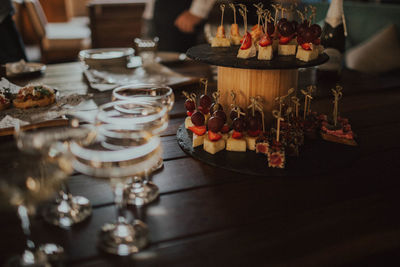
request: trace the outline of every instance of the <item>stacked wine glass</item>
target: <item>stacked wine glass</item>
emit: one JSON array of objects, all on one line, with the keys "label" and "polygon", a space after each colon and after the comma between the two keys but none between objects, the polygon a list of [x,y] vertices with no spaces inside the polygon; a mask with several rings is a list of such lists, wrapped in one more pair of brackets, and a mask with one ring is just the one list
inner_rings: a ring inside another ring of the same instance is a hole
[{"label": "stacked wine glass", "polygon": [[96,136],[91,143],[71,142],[71,151],[74,158],[73,164],[75,169],[92,177],[108,179],[114,192],[115,202],[118,208],[116,222],[104,225],[100,233],[99,247],[106,252],[118,255],[127,255],[137,252],[148,243],[148,227],[142,222],[136,219],[132,224],[126,217],[126,190],[127,184],[133,184],[129,191],[135,196],[131,199],[136,204],[144,204],[155,199],[158,194],[158,188],[146,178],[159,166],[162,153],[160,142],[160,137],[156,134],[166,127],[168,120],[167,107],[159,103],[143,99],[131,98],[133,99],[111,102],[100,106],[96,121]]}]

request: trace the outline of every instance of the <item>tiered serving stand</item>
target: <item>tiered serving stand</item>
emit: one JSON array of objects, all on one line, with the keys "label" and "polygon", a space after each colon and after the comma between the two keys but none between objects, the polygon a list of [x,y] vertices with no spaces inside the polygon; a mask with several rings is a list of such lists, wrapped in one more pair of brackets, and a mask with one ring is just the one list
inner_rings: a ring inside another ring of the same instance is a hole
[{"label": "tiered serving stand", "polygon": [[[256,58],[244,59],[236,58],[239,47],[213,48],[207,43],[190,48],[186,53],[189,58],[218,67],[218,89],[220,93],[220,102],[223,106],[225,111],[229,110],[232,103],[231,90],[236,93],[236,104],[244,108],[249,105],[249,96],[261,96],[263,100],[263,107],[267,126],[272,119],[272,112],[275,102],[275,98],[287,94],[289,87],[297,90],[298,74],[298,69],[316,66],[324,63],[330,58],[325,54],[321,54],[317,59],[307,62],[300,61],[293,56],[275,56],[271,61],[263,61]],[[177,133],[178,143],[185,152],[191,156],[210,165],[246,174],[257,175],[279,175],[321,173],[349,163],[358,150],[339,144],[325,142],[319,139],[308,142],[303,146],[299,157],[292,158],[286,157],[288,166],[284,169],[268,168],[266,155],[257,154],[253,151],[241,152],[220,151],[214,155],[205,152],[201,146],[196,148],[192,148],[192,133],[186,129],[182,124]],[[338,158],[337,155],[344,155]]]}]

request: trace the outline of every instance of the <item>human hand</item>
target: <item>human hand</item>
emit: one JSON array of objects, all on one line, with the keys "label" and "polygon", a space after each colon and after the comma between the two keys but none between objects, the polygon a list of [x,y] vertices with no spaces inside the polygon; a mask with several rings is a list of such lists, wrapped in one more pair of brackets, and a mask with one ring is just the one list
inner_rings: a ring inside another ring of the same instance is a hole
[{"label": "human hand", "polygon": [[202,18],[195,15],[194,15],[187,10],[186,10],[179,15],[175,21],[174,24],[180,31],[187,33],[193,33],[194,31],[194,27],[201,22]]}]

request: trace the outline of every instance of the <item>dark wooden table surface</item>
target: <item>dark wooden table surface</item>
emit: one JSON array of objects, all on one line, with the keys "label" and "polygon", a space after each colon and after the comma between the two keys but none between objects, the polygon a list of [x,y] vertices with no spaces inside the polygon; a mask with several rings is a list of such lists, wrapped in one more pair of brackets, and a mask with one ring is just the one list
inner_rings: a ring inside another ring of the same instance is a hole
[{"label": "dark wooden table surface", "polygon": [[[94,179],[81,174],[70,176],[69,183],[72,194],[87,196],[93,204],[93,214],[89,220],[67,231],[46,224],[39,215],[32,220],[32,230],[34,239],[38,244],[51,241],[64,246],[66,253],[66,265],[71,266],[303,266],[327,266],[334,265],[357,266],[398,266],[400,251],[400,178],[400,80],[397,72],[383,75],[368,75],[344,70],[341,82],[344,87],[344,97],[341,103],[341,113],[351,119],[353,129],[357,132],[360,152],[360,157],[347,166],[319,176],[259,177],[247,176],[205,165],[187,156],[177,144],[175,134],[178,127],[184,120],[183,97],[176,89],[176,105],[172,111],[169,126],[162,136],[165,167],[153,177],[161,192],[159,200],[141,209],[129,208],[130,212],[147,223],[150,231],[150,244],[143,252],[127,257],[116,257],[104,254],[96,248],[97,234],[103,224],[115,220],[115,211],[111,190],[106,182]],[[63,90],[79,91],[84,93],[88,90],[77,63],[48,65],[46,75],[35,80]],[[18,220],[12,213],[2,212],[0,218],[0,265],[6,258],[23,250],[24,239]],[[315,110],[328,112],[332,106],[329,89],[335,82],[319,79],[316,99],[312,105]],[[211,74],[207,66],[189,62],[171,67],[175,70],[201,76]],[[0,140],[0,153],[10,153],[10,161],[17,151],[13,139],[3,136]],[[315,70],[301,70],[299,86],[316,82]],[[98,102],[108,100],[109,93],[95,93]],[[24,85],[29,80],[14,80],[19,84]]]}]

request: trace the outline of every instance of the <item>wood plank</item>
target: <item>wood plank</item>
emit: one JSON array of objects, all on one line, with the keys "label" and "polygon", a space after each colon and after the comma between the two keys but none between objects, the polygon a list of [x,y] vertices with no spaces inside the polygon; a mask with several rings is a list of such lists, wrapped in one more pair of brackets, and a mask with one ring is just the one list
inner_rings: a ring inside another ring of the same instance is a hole
[{"label": "wood plank", "polygon": [[[293,216],[288,215],[284,220],[268,217],[252,224],[247,224],[234,228],[229,228],[195,237],[157,244],[152,246],[147,250],[132,256],[132,262],[137,266],[241,266],[326,266],[350,264],[362,261],[369,265],[374,256],[380,259],[379,264],[372,266],[379,266],[383,262],[400,263],[397,254],[400,244],[399,216],[391,217],[390,210],[398,199],[387,195],[375,195],[368,197],[362,198]],[[113,259],[105,256],[86,262],[74,264],[74,266],[109,266]],[[367,225],[365,221],[372,222]]]},{"label": "wood plank", "polygon": [[164,136],[166,137],[161,137],[163,152],[163,157],[164,161],[170,160],[178,158],[187,157],[187,156],[182,150],[179,146],[176,139],[176,136]]},{"label": "wood plank", "polygon": [[[262,219],[267,220],[266,227],[272,230],[276,228],[268,226],[268,222],[285,223],[296,220],[298,215],[314,210],[320,210],[311,216],[313,220],[317,214],[329,206],[379,194],[385,196],[384,192],[389,191],[400,185],[400,181],[392,175],[388,176],[369,176],[345,175],[340,174],[326,177],[289,177],[285,179],[269,178],[263,178],[247,179],[240,182],[196,189],[161,196],[159,201],[148,206],[142,214],[144,219],[149,225],[152,244],[157,244],[204,234],[256,223]],[[114,206],[108,206],[95,209],[91,220],[82,225],[75,228],[67,234],[62,235],[60,240],[66,247],[71,261],[94,256],[98,253],[95,247],[97,231],[103,223],[112,221],[115,215]],[[43,231],[38,224],[38,233],[44,233],[38,240],[57,240],[58,238],[53,230]],[[393,171],[400,170],[400,159],[395,159],[387,166]],[[288,228],[276,229],[281,235],[289,231],[296,231],[295,225]],[[380,159],[388,162],[393,156],[389,154]],[[389,197],[397,196],[391,193]],[[271,233],[265,229],[266,234]],[[370,172],[369,168],[365,173]]]}]

